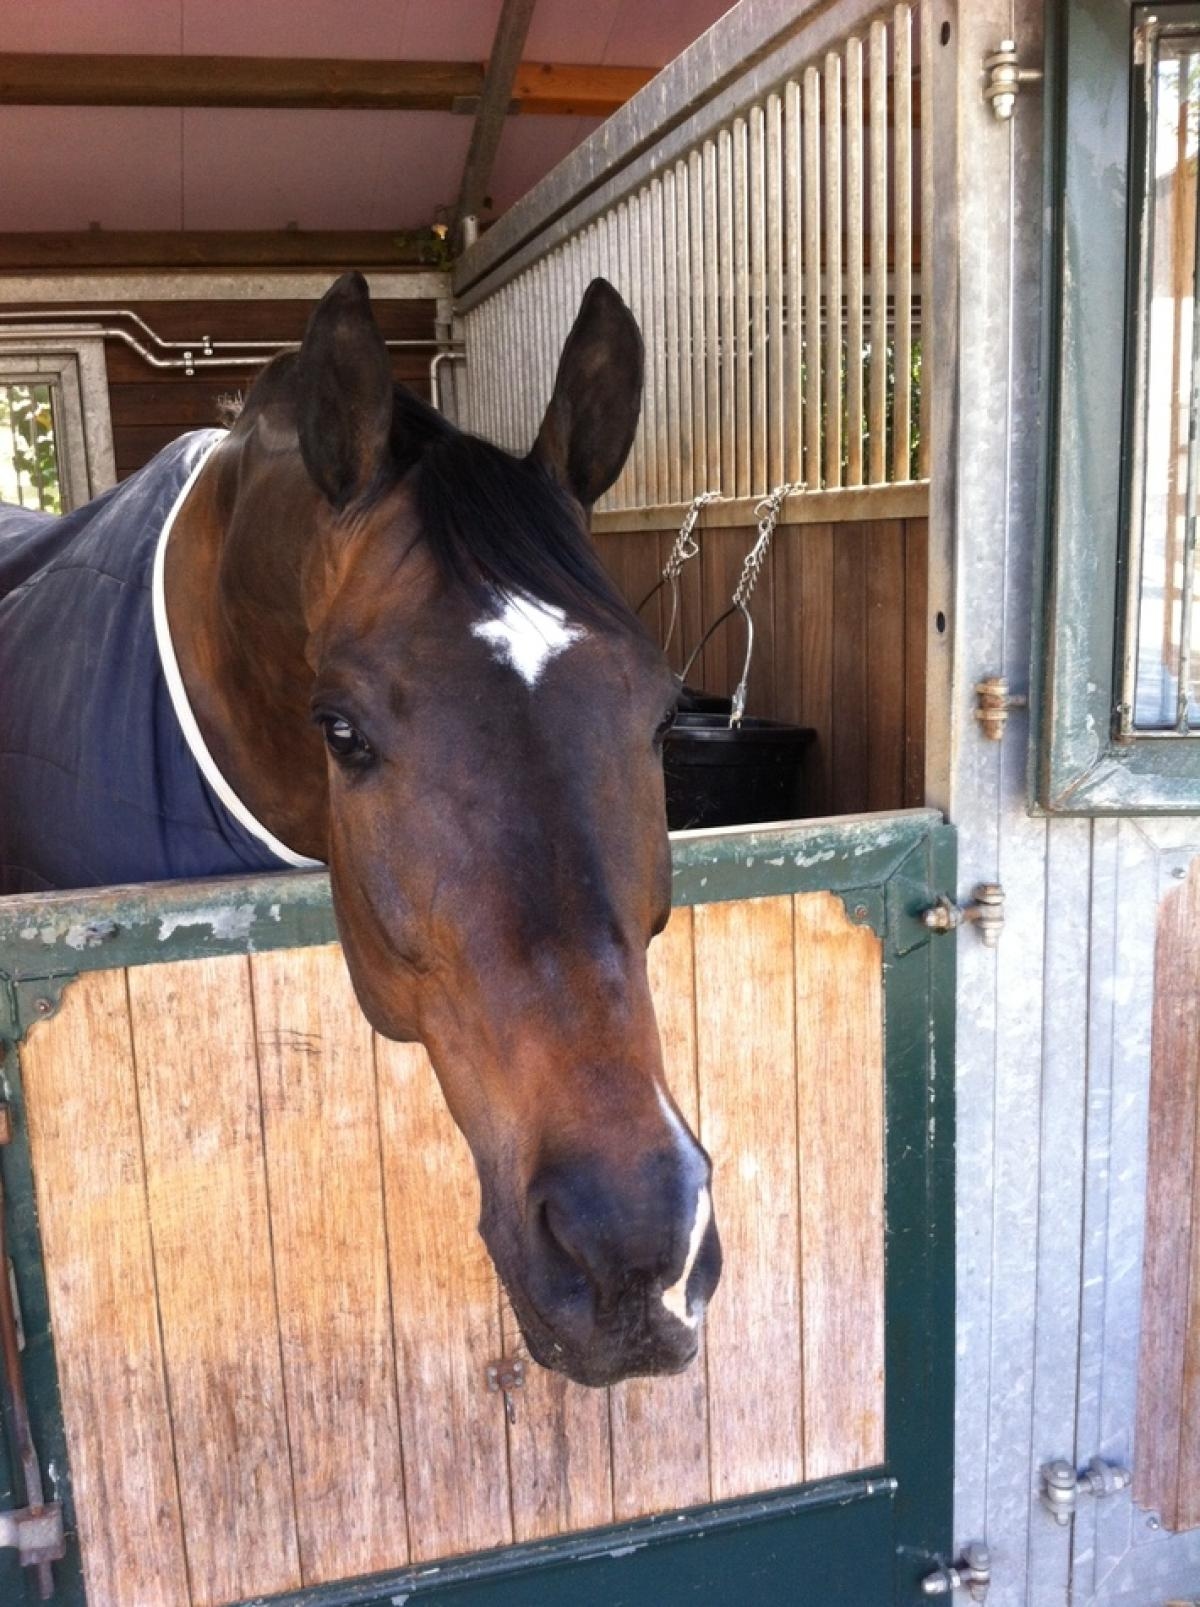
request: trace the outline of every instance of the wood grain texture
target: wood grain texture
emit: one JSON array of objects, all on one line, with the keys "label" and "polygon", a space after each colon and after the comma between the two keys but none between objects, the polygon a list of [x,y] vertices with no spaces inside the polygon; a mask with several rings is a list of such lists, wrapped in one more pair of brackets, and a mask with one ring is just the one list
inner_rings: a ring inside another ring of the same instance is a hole
[{"label": "wood grain texture", "polygon": [[[509,1429],[510,1476],[514,1539],[523,1542],[612,1522],[613,1508],[608,1391],[580,1386],[527,1360],[525,1385],[516,1397],[516,1421]],[[510,1308],[504,1302],[503,1319],[506,1356],[526,1354]]]},{"label": "wood grain texture", "polygon": [[193,1602],[202,1607],[301,1584],[275,1298],[249,967],[245,957],[233,957],[132,968],[129,993],[160,1319],[177,1453],[177,1467]]},{"label": "wood grain texture", "polygon": [[868,545],[865,527],[851,523],[834,531],[833,550],[834,615],[831,622],[833,707],[831,713],[828,810],[836,815],[861,810],[870,761],[869,724],[872,693],[867,663],[868,635],[867,593]]},{"label": "wood grain texture", "polygon": [[820,1478],[881,1463],[884,1458],[884,1098],[882,959],[880,941],[870,929],[851,924],[837,895],[817,892],[794,900],[797,1072],[803,1329],[804,1451],[805,1477]]},{"label": "wood grain texture", "polygon": [[926,667],[928,620],[928,519],[907,520],[905,540],[905,569],[904,714],[905,736],[904,769],[904,807],[922,807],[926,801],[925,769]]},{"label": "wood grain texture", "polygon": [[58,1017],[34,1029],[20,1052],[49,1298],[85,1579],[90,1600],[130,1607],[179,1607],[190,1602],[173,1455],[173,1439],[159,1333],[124,971],[86,973],[66,991]]},{"label": "wood grain texture", "polygon": [[305,1585],[402,1565],[408,1559],[372,1037],[351,990],[339,948],[330,946],[255,956],[251,959],[280,1329],[302,1573]]},{"label": "wood grain texture", "polygon": [[[701,1339],[701,1353],[691,1368],[675,1377],[632,1380],[611,1389],[611,1411],[614,1517],[619,1521],[704,1502],[710,1498],[705,1358]],[[649,971],[662,1042],[667,1083],[684,1117],[695,1132],[699,1126],[696,1064],[692,909],[676,908],[665,931],[652,943],[649,953]]]},{"label": "wood grain texture", "polygon": [[502,1352],[498,1307],[498,1282],[478,1232],[479,1189],[469,1149],[448,1113],[424,1048],[376,1039],[376,1049],[394,1327],[409,1528],[413,1561],[505,1544],[512,1539],[503,1404],[486,1386],[486,1366]]},{"label": "wood grain texture", "polygon": [[707,1317],[707,1340],[712,1496],[719,1499],[797,1482],[805,1476],[803,1465],[792,899],[771,898],[742,903],[700,905],[694,909],[701,1140],[715,1158],[714,1203],[721,1228],[725,1260],[723,1278]]},{"label": "wood grain texture", "polygon": [[905,631],[906,627],[905,572],[905,531],[902,521],[890,521],[865,528],[865,633],[864,651],[866,678],[866,809],[875,810],[894,809],[905,795],[906,719]]},{"label": "wood grain texture", "polygon": [[1200,1526],[1200,1125],[1200,861],[1193,860],[1186,883],[1169,893],[1160,906],[1156,944],[1148,1152],[1148,1173],[1135,1460],[1134,1501],[1158,1512],[1168,1530]]}]

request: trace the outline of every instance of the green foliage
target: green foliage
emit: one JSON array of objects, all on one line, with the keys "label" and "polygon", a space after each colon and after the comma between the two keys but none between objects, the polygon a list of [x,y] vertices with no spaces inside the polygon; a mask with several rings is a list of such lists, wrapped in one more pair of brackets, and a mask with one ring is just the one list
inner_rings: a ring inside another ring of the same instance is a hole
[{"label": "green foliage", "polygon": [[62,513],[61,484],[55,439],[52,397],[50,385],[9,384],[0,386],[0,500],[55,513]]}]

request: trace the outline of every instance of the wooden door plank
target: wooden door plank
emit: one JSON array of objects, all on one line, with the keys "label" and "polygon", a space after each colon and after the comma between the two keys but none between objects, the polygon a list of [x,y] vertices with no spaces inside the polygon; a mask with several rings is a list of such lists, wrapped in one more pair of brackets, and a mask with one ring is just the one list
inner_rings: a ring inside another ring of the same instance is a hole
[{"label": "wooden door plank", "polygon": [[[514,1539],[521,1541],[535,1540],[613,1522],[612,1480],[608,1391],[581,1386],[526,1359],[526,1382],[516,1399],[516,1420],[508,1431]],[[525,1355],[512,1311],[505,1300],[502,1312],[506,1355]]]},{"label": "wooden door plank", "polygon": [[928,519],[906,520],[905,551],[905,622],[904,626],[905,656],[905,776],[904,807],[921,807],[926,801],[925,776],[925,730],[928,633]]},{"label": "wooden door plank", "polygon": [[856,813],[866,808],[867,784],[869,693],[867,670],[867,591],[868,537],[872,527],[855,523],[838,526],[834,534],[833,563],[832,699],[835,716],[832,722],[832,768],[829,807],[831,814]]},{"label": "wooden door plank", "polygon": [[814,815],[823,815],[832,811],[834,583],[834,526],[819,525],[800,530],[802,587],[799,601],[801,641],[800,678],[803,695],[803,716],[800,723],[814,728],[817,735],[806,757],[809,808]]},{"label": "wooden door plank", "polygon": [[905,780],[905,562],[903,521],[877,521],[866,528],[865,621],[865,710],[866,764],[863,779],[866,809],[879,811],[903,807]]},{"label": "wooden door plank", "polygon": [[408,1559],[396,1382],[394,1365],[372,1036],[351,989],[339,948],[332,946],[255,955],[251,961],[262,1095],[274,1259],[302,1573],[305,1585],[400,1566]]},{"label": "wooden door plank", "polygon": [[1147,1195],[1138,1396],[1134,1498],[1139,1505],[1159,1512],[1167,1529],[1176,1530],[1200,1523],[1200,1112],[1200,861],[1195,859],[1186,884],[1165,897],[1158,915],[1152,1033]]},{"label": "wooden door plank", "polygon": [[802,527],[781,527],[775,534],[773,558],[775,585],[775,655],[773,684],[770,706],[771,717],[797,724],[812,723],[804,717],[803,647],[808,624],[803,605],[802,550],[807,533]]},{"label": "wooden door plank", "polygon": [[130,1007],[145,1158],[148,1203],[190,1579],[196,1607],[297,1587],[300,1579],[269,1231],[254,1025],[248,964],[242,956],[136,967],[129,972]]},{"label": "wooden door plank", "polygon": [[714,1205],[724,1244],[725,1271],[707,1318],[709,1417],[713,1497],[719,1499],[794,1483],[803,1477],[792,902],[786,897],[696,906],[694,910],[700,1135],[715,1160]]},{"label": "wooden door plank", "polygon": [[190,1602],[164,1369],[160,1345],[125,976],[124,971],[85,973],[66,990],[58,1017],[33,1029],[20,1054],[48,1291],[84,1572],[89,1600],[131,1607],[177,1607]]},{"label": "wooden door plank", "polygon": [[[702,1352],[687,1371],[674,1377],[632,1380],[611,1390],[614,1517],[619,1521],[704,1502],[710,1498],[705,1356]],[[680,1110],[695,1132],[699,1125],[696,1068],[692,909],[676,908],[665,931],[650,946],[649,957],[650,978],[662,1042],[667,1082]]]},{"label": "wooden door plank", "polygon": [[837,895],[821,892],[795,898],[796,1018],[804,1372],[804,1457],[806,1478],[821,1478],[881,1463],[884,1457],[884,1185],[882,957],[879,940],[870,929],[851,924]]},{"label": "wooden door plank", "polygon": [[397,1371],[412,1561],[503,1545],[512,1539],[503,1403],[486,1389],[486,1366],[501,1353],[497,1279],[478,1232],[479,1190],[470,1150],[449,1115],[424,1048],[376,1039],[376,1049]]}]

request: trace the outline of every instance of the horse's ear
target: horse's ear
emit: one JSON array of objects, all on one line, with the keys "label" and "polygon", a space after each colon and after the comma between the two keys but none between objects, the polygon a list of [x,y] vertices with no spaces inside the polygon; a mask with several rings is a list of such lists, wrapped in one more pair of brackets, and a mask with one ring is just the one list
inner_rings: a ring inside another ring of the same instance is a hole
[{"label": "horse's ear", "polygon": [[531,454],[581,503],[589,507],[617,479],[632,444],[640,410],[643,380],[643,342],[636,322],[615,288],[599,277],[589,284],[563,350],[549,405]]},{"label": "horse's ear", "polygon": [[367,283],[360,273],[348,273],[339,278],[323,297],[310,318],[297,364],[299,445],[310,476],[334,508],[340,510],[367,491],[378,480],[389,460],[389,440],[393,403],[393,384],[389,354],[371,312]]}]

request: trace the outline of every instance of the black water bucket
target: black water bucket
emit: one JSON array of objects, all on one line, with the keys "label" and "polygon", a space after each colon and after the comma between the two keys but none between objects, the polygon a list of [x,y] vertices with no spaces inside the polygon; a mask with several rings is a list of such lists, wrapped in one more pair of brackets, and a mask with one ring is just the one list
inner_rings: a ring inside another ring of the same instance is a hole
[{"label": "black water bucket", "polygon": [[746,717],[734,727],[727,712],[680,712],[663,742],[668,828],[674,830],[739,825],[797,818],[805,813],[804,757],[815,736],[814,730],[756,717]]}]

